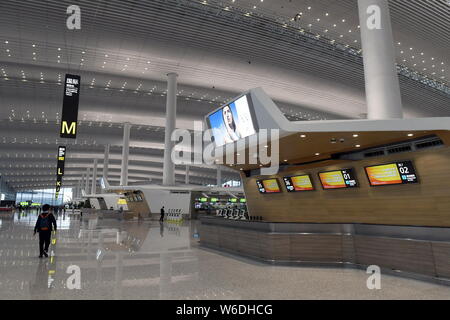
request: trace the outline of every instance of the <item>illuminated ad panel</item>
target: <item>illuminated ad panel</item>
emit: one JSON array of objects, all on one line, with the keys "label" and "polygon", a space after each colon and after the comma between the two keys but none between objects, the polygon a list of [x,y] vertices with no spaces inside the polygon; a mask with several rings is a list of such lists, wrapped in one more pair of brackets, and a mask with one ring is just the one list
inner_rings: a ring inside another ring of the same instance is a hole
[{"label": "illuminated ad panel", "polygon": [[232,143],[249,136],[255,134],[257,129],[255,117],[253,114],[253,106],[251,100],[250,95],[244,95],[220,109],[214,112],[208,116],[208,121],[214,137],[215,146],[219,147],[229,143]]},{"label": "illuminated ad panel", "polygon": [[60,134],[60,138],[71,138],[75,140],[77,132],[78,107],[79,103],[80,85],[80,76],[74,75],[66,74],[65,79],[63,104],[61,121]]},{"label": "illuminated ad panel", "polygon": [[333,189],[346,188],[357,187],[357,182],[352,169],[344,169],[340,170],[325,172],[320,172],[319,177],[322,185],[324,189]]},{"label": "illuminated ad panel", "polygon": [[403,161],[394,163],[365,167],[366,172],[371,186],[388,185],[402,184],[417,183],[418,179],[416,175],[414,167],[411,161]]},{"label": "illuminated ad panel", "polygon": [[309,175],[298,175],[300,176],[284,177],[284,181],[285,185],[288,192],[303,191],[310,191],[314,190],[314,188],[312,184],[311,179]]},{"label": "illuminated ad panel", "polygon": [[59,146],[58,148],[57,163],[57,172],[56,185],[55,198],[59,198],[58,197],[62,184],[62,178],[64,174],[65,157],[66,151],[66,147],[64,146]]},{"label": "illuminated ad panel", "polygon": [[260,193],[277,193],[281,192],[277,179],[266,179],[264,180],[257,180],[256,182]]},{"label": "illuminated ad panel", "polygon": [[117,202],[117,204],[122,205],[126,205],[127,203],[126,199],[122,198],[119,198]]}]

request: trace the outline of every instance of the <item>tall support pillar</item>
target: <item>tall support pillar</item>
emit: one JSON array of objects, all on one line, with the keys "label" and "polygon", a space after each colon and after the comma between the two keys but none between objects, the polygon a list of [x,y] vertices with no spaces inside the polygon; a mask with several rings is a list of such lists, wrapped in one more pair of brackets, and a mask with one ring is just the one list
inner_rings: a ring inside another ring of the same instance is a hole
[{"label": "tall support pillar", "polygon": [[187,186],[190,182],[189,180],[190,170],[190,166],[188,165],[186,165],[185,179],[185,183]]},{"label": "tall support pillar", "polygon": [[167,74],[168,79],[167,84],[166,116],[165,135],[165,145],[163,171],[163,185],[175,185],[175,167],[173,162],[171,158],[171,154],[174,144],[171,140],[171,133],[175,130],[176,112],[176,105],[177,83],[177,76],[176,72]]},{"label": "tall support pillar", "polygon": [[359,15],[361,36],[364,63],[365,85],[368,119],[379,119],[402,118],[403,114],[399,83],[395,62],[394,42],[392,32],[392,28],[388,4],[388,0],[358,0]]},{"label": "tall support pillar", "polygon": [[217,180],[216,185],[219,187],[221,187],[222,183],[222,179],[221,168],[220,166],[217,166]]},{"label": "tall support pillar", "polygon": [[108,180],[108,173],[109,165],[109,161],[110,145],[108,144],[105,145],[104,156],[103,169],[103,173],[102,175],[105,180]]},{"label": "tall support pillar", "polygon": [[90,169],[88,166],[86,173],[86,179],[84,189],[85,187],[85,193],[88,194],[89,194],[89,187],[90,173]]},{"label": "tall support pillar", "polygon": [[128,183],[128,168],[129,150],[129,146],[130,132],[131,124],[129,123],[124,123],[123,139],[122,156],[121,170],[120,183],[121,186],[126,186]]},{"label": "tall support pillar", "polygon": [[93,174],[91,188],[91,194],[94,195],[96,194],[97,178],[97,171],[98,159],[94,159],[93,166]]},{"label": "tall support pillar", "polygon": [[78,197],[80,198],[82,195],[82,190],[84,189],[85,183],[85,173],[83,173],[81,179],[79,187],[79,192]]}]

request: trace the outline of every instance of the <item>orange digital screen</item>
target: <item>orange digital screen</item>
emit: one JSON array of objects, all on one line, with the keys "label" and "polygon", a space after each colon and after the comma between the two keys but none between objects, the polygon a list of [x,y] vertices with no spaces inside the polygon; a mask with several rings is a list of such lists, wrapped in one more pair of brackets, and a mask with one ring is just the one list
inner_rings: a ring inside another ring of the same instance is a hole
[{"label": "orange digital screen", "polygon": [[314,190],[311,180],[309,175],[299,175],[301,176],[285,177],[284,176],[284,180],[286,187],[287,191],[291,192],[294,191],[309,191]]},{"label": "orange digital screen", "polygon": [[346,188],[347,187],[342,173],[339,169],[339,171],[335,171],[325,172],[319,173],[319,177],[321,181],[323,188],[326,189]]},{"label": "orange digital screen", "polygon": [[257,182],[258,188],[261,193],[277,193],[281,192],[277,179],[268,179],[264,180],[257,180]]},{"label": "orange digital screen", "polygon": [[369,181],[372,186],[382,185],[399,184],[403,183],[398,167],[396,163],[381,165],[377,166],[365,167],[366,171]]}]

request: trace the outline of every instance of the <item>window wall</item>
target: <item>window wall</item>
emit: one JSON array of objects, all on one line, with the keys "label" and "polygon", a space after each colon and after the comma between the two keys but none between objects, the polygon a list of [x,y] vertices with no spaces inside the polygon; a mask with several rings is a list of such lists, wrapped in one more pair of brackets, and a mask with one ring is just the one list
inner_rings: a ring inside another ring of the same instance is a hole
[{"label": "window wall", "polygon": [[55,189],[53,188],[51,189],[42,189],[30,191],[19,192],[17,193],[16,202],[17,203],[28,201],[31,201],[37,203],[53,205],[61,205],[72,201],[72,188],[61,188],[60,193],[57,200],[55,197]]}]

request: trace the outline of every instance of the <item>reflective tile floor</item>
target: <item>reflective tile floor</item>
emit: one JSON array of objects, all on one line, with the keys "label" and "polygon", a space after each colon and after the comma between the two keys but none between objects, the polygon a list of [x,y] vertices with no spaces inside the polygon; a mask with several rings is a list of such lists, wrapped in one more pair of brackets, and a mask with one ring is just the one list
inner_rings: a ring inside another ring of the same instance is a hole
[{"label": "reflective tile floor", "polygon": [[156,221],[124,221],[86,217],[81,220],[78,216],[60,215],[57,220],[59,229],[50,248],[51,258],[38,259],[38,242],[32,231],[37,217],[37,213],[0,214],[0,299],[450,299],[450,286],[441,285],[382,274],[380,290],[369,290],[366,285],[367,275],[364,271],[355,269],[292,267],[273,266],[199,247],[196,229],[197,221],[186,222],[181,225],[168,222],[160,223]]}]

